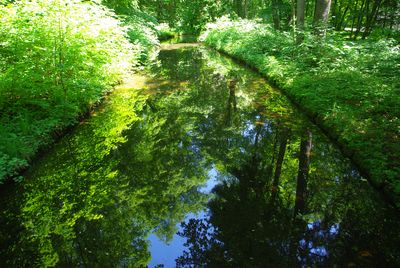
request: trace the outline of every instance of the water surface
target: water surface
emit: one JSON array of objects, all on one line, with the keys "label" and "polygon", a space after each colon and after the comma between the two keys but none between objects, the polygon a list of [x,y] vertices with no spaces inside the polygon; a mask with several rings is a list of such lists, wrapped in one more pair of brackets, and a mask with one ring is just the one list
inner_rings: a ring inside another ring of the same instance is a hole
[{"label": "water surface", "polygon": [[353,267],[400,266],[399,244],[400,238],[399,216],[380,197],[359,174],[356,169],[321,132],[261,77],[245,67],[199,45],[177,45],[165,45],[146,72],[135,76],[118,88],[92,116],[64,138],[32,167],[21,186],[3,188],[1,197],[0,238],[1,243],[0,266],[9,267],[147,267],[163,266],[168,267],[266,267],[326,266]]}]

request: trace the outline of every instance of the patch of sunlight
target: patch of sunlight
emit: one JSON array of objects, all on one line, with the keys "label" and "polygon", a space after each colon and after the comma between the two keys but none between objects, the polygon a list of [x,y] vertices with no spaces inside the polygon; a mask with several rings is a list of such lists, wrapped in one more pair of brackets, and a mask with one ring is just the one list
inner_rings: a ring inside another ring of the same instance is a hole
[{"label": "patch of sunlight", "polygon": [[115,90],[119,91],[129,89],[142,89],[146,87],[146,83],[147,83],[149,79],[146,76],[138,74],[134,74],[130,76],[125,78],[124,78],[123,82],[119,85],[115,87]]},{"label": "patch of sunlight", "polygon": [[197,43],[180,43],[178,44],[161,44],[161,50],[172,50],[184,48],[191,47],[196,47],[201,45]]},{"label": "patch of sunlight", "polygon": [[250,106],[253,102],[253,100],[252,96],[247,93],[249,92],[245,92],[242,90],[238,90],[236,93],[236,95],[239,100],[240,97],[241,101],[237,103],[237,106],[240,108],[242,108]]},{"label": "patch of sunlight", "polygon": [[188,86],[189,84],[189,82],[187,81],[183,81],[179,83],[179,86],[184,87]]}]

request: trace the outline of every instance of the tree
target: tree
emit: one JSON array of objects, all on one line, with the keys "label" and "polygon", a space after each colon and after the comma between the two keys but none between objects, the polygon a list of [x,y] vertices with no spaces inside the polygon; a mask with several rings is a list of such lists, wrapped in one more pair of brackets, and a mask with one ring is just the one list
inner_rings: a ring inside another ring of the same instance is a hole
[{"label": "tree", "polygon": [[296,24],[298,33],[297,38],[297,43],[302,43],[303,39],[304,39],[304,35],[303,30],[304,32],[305,14],[305,0],[297,0],[296,17]]},{"label": "tree", "polygon": [[319,35],[324,34],[325,34],[329,16],[331,4],[331,0],[316,0],[314,16],[313,20],[313,24],[314,32]]},{"label": "tree", "polygon": [[279,30],[281,28],[280,25],[280,9],[282,6],[282,0],[272,0],[273,19],[274,24],[274,28],[277,30]]},{"label": "tree", "polygon": [[377,18],[379,11],[380,8],[383,2],[383,0],[374,0],[372,6],[370,13],[367,9],[365,28],[362,37],[364,39],[369,35]]}]

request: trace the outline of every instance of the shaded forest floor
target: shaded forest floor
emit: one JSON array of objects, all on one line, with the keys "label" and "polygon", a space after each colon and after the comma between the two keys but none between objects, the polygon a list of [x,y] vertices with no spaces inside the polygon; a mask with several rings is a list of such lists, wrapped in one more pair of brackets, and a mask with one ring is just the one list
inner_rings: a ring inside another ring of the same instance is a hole
[{"label": "shaded forest floor", "polygon": [[268,25],[242,20],[238,22],[223,18],[215,23],[210,24],[200,39],[207,45],[243,61],[263,73],[305,110],[329,135],[339,143],[344,151],[358,166],[363,173],[370,178],[373,185],[387,193],[399,207],[400,183],[400,138],[400,82],[398,78],[400,74],[400,50],[395,41],[388,40],[351,42],[332,35],[321,37],[305,34],[304,43],[297,45],[291,33],[276,32]]}]

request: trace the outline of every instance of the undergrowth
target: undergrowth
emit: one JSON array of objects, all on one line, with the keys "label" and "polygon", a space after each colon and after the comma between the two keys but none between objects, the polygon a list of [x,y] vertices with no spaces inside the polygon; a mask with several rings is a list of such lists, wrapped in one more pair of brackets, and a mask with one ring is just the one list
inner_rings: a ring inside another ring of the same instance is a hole
[{"label": "undergrowth", "polygon": [[291,32],[277,32],[269,25],[247,20],[233,21],[222,17],[215,23],[209,24],[200,39],[207,45],[243,61],[255,68],[268,77],[297,103],[335,139],[377,188],[384,189],[399,206],[400,186],[400,80],[400,49],[395,40],[372,40],[352,42],[343,40],[331,33],[324,37],[317,37],[306,32],[303,44],[297,45]]}]

